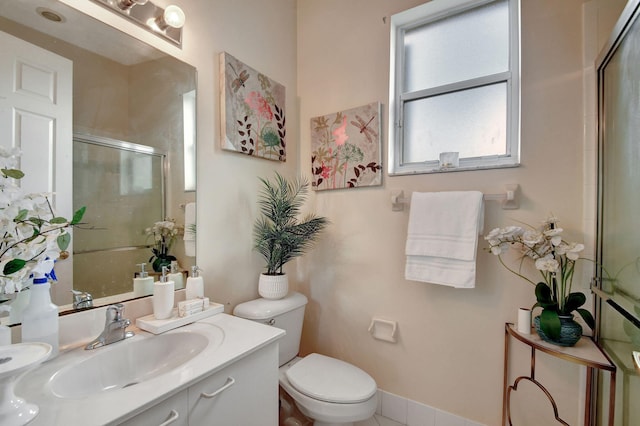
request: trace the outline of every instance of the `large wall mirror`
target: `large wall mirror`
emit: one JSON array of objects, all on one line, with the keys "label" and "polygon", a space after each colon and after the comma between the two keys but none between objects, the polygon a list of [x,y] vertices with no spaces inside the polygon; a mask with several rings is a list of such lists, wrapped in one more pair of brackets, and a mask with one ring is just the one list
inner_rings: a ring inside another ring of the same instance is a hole
[{"label": "large wall mirror", "polygon": [[[150,263],[152,239],[145,231],[155,223],[169,218],[181,229],[186,225],[188,234],[195,229],[195,219],[191,213],[195,202],[195,112],[196,69],[167,54],[55,0],[0,0],[0,30],[4,45],[25,42],[70,64],[68,71],[55,71],[56,74],[69,74],[72,115],[58,119],[55,128],[68,128],[68,135],[56,141],[56,148],[69,153],[69,158],[51,167],[66,170],[71,183],[68,191],[57,188],[57,192],[71,193],[70,201],[74,210],[82,206],[87,206],[82,228],[74,229],[72,257],[55,266],[59,281],[52,286],[52,299],[57,305],[72,308],[73,290],[91,293],[96,306],[125,300],[140,295],[133,293],[133,279],[141,263],[146,263],[149,273],[154,274]],[[185,238],[181,231],[170,251],[177,259],[180,270],[187,272],[195,263],[195,243],[192,237]],[[30,129],[37,129],[37,123],[31,126],[26,113],[20,128],[0,130],[3,145],[12,145],[16,139],[30,137]],[[23,140],[21,168],[28,169],[31,157],[35,163],[47,153],[27,146]],[[39,70],[53,68],[53,61],[35,53],[44,66],[34,66],[33,74],[38,74]],[[17,44],[18,57],[27,56],[29,49]],[[28,72],[21,78],[28,79],[33,75]],[[4,110],[12,106],[0,105]]]}]

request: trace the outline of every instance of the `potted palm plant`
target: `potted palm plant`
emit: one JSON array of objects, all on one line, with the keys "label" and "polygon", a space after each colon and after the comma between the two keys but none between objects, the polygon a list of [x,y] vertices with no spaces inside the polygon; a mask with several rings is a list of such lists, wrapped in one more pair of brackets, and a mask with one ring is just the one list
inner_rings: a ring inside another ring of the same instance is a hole
[{"label": "potted palm plant", "polygon": [[261,274],[259,284],[259,293],[262,297],[270,299],[278,299],[284,297],[288,291],[288,277],[283,271],[283,266],[291,260],[305,253],[313,245],[320,233],[329,223],[326,218],[308,214],[301,220],[297,219],[309,189],[309,182],[303,178],[299,178],[289,181],[276,172],[274,180],[259,179],[264,185],[259,195],[258,203],[261,215],[256,221],[254,227],[254,249],[266,260],[266,271]]}]

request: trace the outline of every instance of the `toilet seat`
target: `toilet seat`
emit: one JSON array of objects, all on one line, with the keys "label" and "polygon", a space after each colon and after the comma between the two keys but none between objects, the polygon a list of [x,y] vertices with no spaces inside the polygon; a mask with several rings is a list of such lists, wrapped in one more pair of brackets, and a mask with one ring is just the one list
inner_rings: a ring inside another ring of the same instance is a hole
[{"label": "toilet seat", "polygon": [[364,371],[348,363],[337,359],[314,353],[305,357],[290,367],[285,373],[288,381],[296,390],[307,396],[318,400],[332,403],[351,404],[367,401],[377,392],[375,381]]}]

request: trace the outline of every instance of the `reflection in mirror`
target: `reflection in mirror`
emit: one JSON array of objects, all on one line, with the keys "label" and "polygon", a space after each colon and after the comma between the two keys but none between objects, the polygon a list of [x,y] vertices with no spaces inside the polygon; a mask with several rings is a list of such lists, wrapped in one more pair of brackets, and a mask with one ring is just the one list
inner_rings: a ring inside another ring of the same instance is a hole
[{"label": "reflection in mirror", "polygon": [[[180,226],[185,226],[185,207],[192,212],[195,199],[195,102],[196,73],[194,68],[140,41],[55,0],[0,0],[0,31],[72,61],[73,123],[58,123],[56,127],[69,126],[69,136],[56,141],[57,145],[73,142],[73,168],[66,171],[73,174],[73,189],[55,188],[58,193],[73,193],[73,205],[87,206],[83,229],[74,229],[73,256],[56,266],[59,280],[52,288],[52,299],[58,305],[71,307],[73,289],[91,293],[96,306],[133,297],[133,279],[140,263],[150,263],[152,240],[144,232],[156,222],[170,217]],[[191,241],[184,241],[180,234],[170,253],[177,258],[181,270],[188,271],[195,262]],[[56,15],[60,18],[52,22],[42,17]]]},{"label": "reflection in mirror", "polygon": [[[149,239],[144,230],[160,218],[165,217],[164,183],[166,155],[151,147],[115,140],[75,135],[73,143],[73,204],[85,207],[92,212],[83,219],[88,225],[74,228],[73,272],[75,280],[74,290],[86,292],[97,298],[132,292],[132,277],[136,265],[149,262]],[[92,277],[88,280],[79,280],[79,277]]]}]

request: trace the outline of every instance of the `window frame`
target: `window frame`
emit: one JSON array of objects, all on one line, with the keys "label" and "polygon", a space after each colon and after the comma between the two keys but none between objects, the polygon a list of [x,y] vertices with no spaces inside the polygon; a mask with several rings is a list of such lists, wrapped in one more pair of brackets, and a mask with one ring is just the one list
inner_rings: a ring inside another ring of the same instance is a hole
[{"label": "window frame", "polygon": [[[520,0],[507,0],[509,11],[509,71],[488,75],[431,88],[408,92],[403,92],[405,63],[404,52],[404,35],[409,30],[492,3],[499,0],[434,0],[394,15],[390,19],[390,56],[389,117],[388,172],[390,176],[399,175],[446,172],[467,170],[518,167],[520,163]],[[504,82],[506,83],[507,97],[506,102],[506,128],[507,146],[505,155],[460,158],[459,167],[440,169],[438,159],[403,164],[404,139],[403,141],[404,103],[414,100]]]}]

